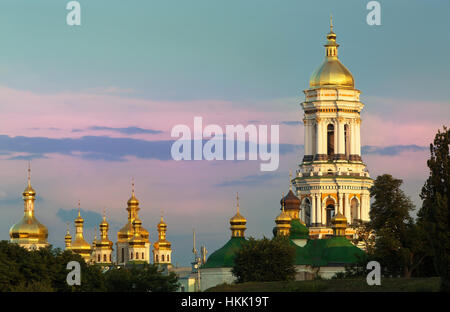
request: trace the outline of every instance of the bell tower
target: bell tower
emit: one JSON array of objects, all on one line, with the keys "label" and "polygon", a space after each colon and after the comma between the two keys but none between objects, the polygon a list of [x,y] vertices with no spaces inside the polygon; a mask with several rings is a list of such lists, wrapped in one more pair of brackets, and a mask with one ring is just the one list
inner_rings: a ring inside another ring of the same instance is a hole
[{"label": "bell tower", "polygon": [[338,59],[338,46],[330,17],[330,32],[326,35],[325,54],[325,59],[316,71],[311,76],[308,89],[304,91],[305,101],[301,103],[304,114],[304,157],[294,181],[298,196],[301,200],[301,218],[310,228],[310,237],[315,238],[332,237],[331,219],[339,212],[344,215],[350,225],[346,230],[346,236],[354,236],[356,227],[360,222],[369,222],[370,199],[369,190],[373,182],[361,157],[360,127],[361,123],[360,113],[365,105],[359,99],[360,91],[354,88],[354,79],[351,73]]}]

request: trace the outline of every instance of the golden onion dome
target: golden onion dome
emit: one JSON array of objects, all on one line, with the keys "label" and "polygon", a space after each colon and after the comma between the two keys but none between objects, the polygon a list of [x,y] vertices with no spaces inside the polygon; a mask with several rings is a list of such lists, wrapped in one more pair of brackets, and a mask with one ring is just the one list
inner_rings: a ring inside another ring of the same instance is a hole
[{"label": "golden onion dome", "polygon": [[241,215],[240,212],[239,199],[238,192],[236,195],[237,206],[236,204],[237,211],[235,215],[231,218],[230,217],[230,221],[229,221],[231,225],[236,224],[244,224],[247,222],[246,218]]},{"label": "golden onion dome", "polygon": [[48,229],[36,219],[34,215],[30,216],[30,215],[25,214],[21,220],[10,228],[9,234],[12,242],[22,243],[23,241],[25,244],[26,241],[36,243],[47,243],[48,233]]},{"label": "golden onion dome", "polygon": [[327,36],[326,51],[326,55],[325,59],[318,69],[317,68],[311,76],[309,84],[311,88],[331,87],[350,88],[354,88],[354,79],[351,73],[339,60],[337,54],[337,49],[339,46],[336,42],[336,35],[333,31],[333,26],[330,20],[330,32]]},{"label": "golden onion dome", "polygon": [[134,193],[133,193],[129,200],[127,202],[128,206],[134,205],[135,206],[139,205],[139,200],[135,197]]},{"label": "golden onion dome", "polygon": [[284,208],[281,213],[276,217],[275,221],[276,223],[289,222],[291,221],[291,217],[284,211]]},{"label": "golden onion dome", "polygon": [[233,223],[245,223],[247,221],[246,218],[241,215],[239,211],[231,218],[230,217],[230,221],[231,225]]},{"label": "golden onion dome", "polygon": [[[290,223],[292,219],[291,218],[289,214],[285,211],[284,202],[283,200],[282,202],[282,210],[280,214],[276,217],[275,221],[277,224],[280,223]],[[282,198],[284,198],[284,194],[283,192]]]},{"label": "golden onion dome", "polygon": [[32,188],[30,184],[28,184],[28,185],[23,192],[23,197],[35,196],[36,194],[35,190]]},{"label": "golden onion dome", "polygon": [[48,233],[48,229],[36,219],[34,212],[34,204],[36,192],[31,186],[31,174],[30,163],[28,166],[28,181],[27,186],[23,192],[24,208],[24,214],[21,220],[10,228],[9,234],[11,239],[11,242],[27,244],[47,244]]}]

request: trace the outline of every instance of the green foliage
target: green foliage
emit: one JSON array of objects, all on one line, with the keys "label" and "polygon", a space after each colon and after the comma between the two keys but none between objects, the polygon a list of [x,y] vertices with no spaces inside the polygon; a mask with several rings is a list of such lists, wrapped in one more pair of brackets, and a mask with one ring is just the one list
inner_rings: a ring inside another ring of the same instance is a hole
[{"label": "green foliage", "polygon": [[[58,248],[54,249],[51,246],[34,251],[30,251],[15,244],[4,241],[0,241],[0,291],[59,291],[63,292],[72,291],[100,291],[104,290],[103,281],[99,267],[93,266],[89,267],[80,256],[68,251],[62,251]],[[68,261],[79,261],[81,268],[81,286],[68,286],[66,282],[66,278],[69,271],[66,268]]]},{"label": "green foliage", "polygon": [[385,174],[377,177],[371,190],[371,197],[375,198],[371,207],[370,216],[371,220],[368,225],[369,229],[374,231],[375,235],[375,245],[373,251],[373,255],[374,259],[380,262],[383,274],[388,275],[410,277],[422,262],[427,255],[427,251],[425,247],[424,234],[423,228],[415,223],[409,213],[414,209],[414,205],[401,189],[402,180],[393,178],[390,174]]},{"label": "green foliage", "polygon": [[294,280],[296,271],[294,266],[295,256],[295,247],[290,244],[288,238],[276,237],[270,240],[264,237],[263,239],[257,240],[251,237],[246,245],[245,243],[237,253],[234,261],[235,263],[232,272],[237,278],[237,282],[240,283],[251,281],[279,281]]},{"label": "green foliage", "polygon": [[450,131],[444,125],[442,133],[439,129],[434,140],[434,144],[430,144],[430,158],[427,162],[430,171],[428,179],[422,189],[420,196],[423,201],[422,207],[418,214],[420,222],[426,230],[427,241],[432,251],[436,271],[441,278],[441,284],[440,286],[442,291],[450,291],[450,155],[449,151],[450,137]]},{"label": "green foliage", "polygon": [[[176,273],[163,274],[157,266],[148,264],[136,265],[129,268],[117,269],[112,269],[103,274],[100,266],[86,264],[82,257],[69,251],[63,251],[57,248],[53,250],[51,246],[34,251],[30,251],[15,244],[5,241],[0,241],[0,292],[17,292],[24,291],[28,292],[37,291],[41,292],[48,291],[68,292],[81,291],[97,292],[104,291],[141,291],[165,292],[174,291],[179,288]],[[76,261],[80,263],[81,273],[81,286],[69,286],[66,281],[67,275],[70,271],[65,268],[70,261]]]},{"label": "green foliage", "polygon": [[179,287],[177,275],[173,272],[171,272],[167,275],[163,274],[161,269],[156,265],[151,265],[147,263],[144,263],[139,265],[134,264],[128,267],[111,269],[105,273],[106,286],[108,291],[119,292],[168,292],[175,291]]}]

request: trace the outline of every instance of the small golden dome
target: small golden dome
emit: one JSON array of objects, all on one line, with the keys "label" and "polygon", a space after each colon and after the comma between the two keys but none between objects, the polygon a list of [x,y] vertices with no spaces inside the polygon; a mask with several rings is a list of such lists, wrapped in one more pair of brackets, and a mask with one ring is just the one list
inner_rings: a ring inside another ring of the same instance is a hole
[{"label": "small golden dome", "polygon": [[281,213],[276,217],[275,222],[278,223],[285,222],[289,222],[291,221],[291,217],[284,211],[284,208]]},{"label": "small golden dome", "polygon": [[336,42],[336,34],[332,31],[333,27],[332,23],[330,21],[330,32],[327,36],[326,51],[326,58],[320,66],[311,76],[309,84],[311,88],[330,87],[354,88],[354,79],[351,73],[339,60],[337,54],[337,49],[339,46]]},{"label": "small golden dome", "polygon": [[[280,223],[290,223],[292,219],[288,213],[286,213],[284,205],[284,201],[282,200],[282,210],[280,214],[276,217],[275,221],[277,224]],[[284,192],[282,195],[282,199],[285,199],[284,198]]]},{"label": "small golden dome", "polygon": [[30,184],[25,188],[25,190],[23,192],[23,197],[35,196],[36,194],[35,190],[32,188]]},{"label": "small golden dome", "polygon": [[340,212],[339,212],[331,219],[332,223],[336,223],[345,222],[343,221],[347,222],[347,220],[345,216]]},{"label": "small golden dome", "polygon": [[245,222],[247,221],[245,217],[244,217],[238,212],[230,219],[230,223],[240,223]]},{"label": "small golden dome", "polygon": [[240,213],[239,198],[238,194],[236,195],[237,205],[237,211],[235,215],[231,218],[230,219],[230,224],[232,225],[238,223],[245,223],[247,222],[246,218],[241,215]]}]

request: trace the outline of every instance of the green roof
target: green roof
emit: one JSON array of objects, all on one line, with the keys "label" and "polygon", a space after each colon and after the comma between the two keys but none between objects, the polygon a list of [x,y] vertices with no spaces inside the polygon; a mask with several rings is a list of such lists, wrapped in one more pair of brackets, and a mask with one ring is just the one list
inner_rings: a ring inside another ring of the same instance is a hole
[{"label": "green roof", "polygon": [[234,260],[236,253],[242,246],[247,240],[243,237],[232,237],[225,245],[211,254],[208,258],[206,263],[201,268],[213,268],[230,267],[234,267]]},{"label": "green roof", "polygon": [[289,239],[308,239],[309,237],[309,229],[297,219],[292,219],[291,224]]},{"label": "green roof", "polygon": [[357,263],[359,259],[365,256],[364,251],[352,244],[349,240],[344,237],[335,237],[328,239],[310,239],[304,247],[297,246],[296,255],[296,264],[301,265],[323,266],[342,265],[354,263]]}]

